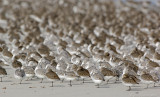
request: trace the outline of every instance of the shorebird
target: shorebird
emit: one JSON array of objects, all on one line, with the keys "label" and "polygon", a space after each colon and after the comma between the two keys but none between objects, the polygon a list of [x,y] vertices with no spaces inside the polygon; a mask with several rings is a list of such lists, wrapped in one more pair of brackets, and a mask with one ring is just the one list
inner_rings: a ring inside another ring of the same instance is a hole
[{"label": "shorebird", "polygon": [[48,69],[47,73],[46,71],[46,76],[48,80],[52,82],[52,86],[50,87],[53,87],[53,81],[55,81],[60,80],[59,76],[53,71],[50,69]]},{"label": "shorebird", "polygon": [[3,56],[10,58],[14,57],[13,56],[13,54],[9,51],[7,50],[9,49],[4,48],[2,52]]},{"label": "shorebird", "polygon": [[100,70],[103,75],[105,80],[107,80],[107,85],[108,83],[111,78],[116,77],[119,75],[115,73],[117,72],[115,72],[107,68],[102,67]]},{"label": "shorebird", "polygon": [[41,78],[41,82],[39,83],[43,83],[42,82],[45,77],[46,70],[42,68],[42,66],[41,65],[37,65],[34,71],[36,76],[39,78]]},{"label": "shorebird", "polygon": [[50,55],[46,55],[45,57],[44,55],[44,59],[50,62],[51,64],[55,58],[55,57]]},{"label": "shorebird", "polygon": [[126,91],[130,91],[131,90],[131,86],[135,85],[136,84],[140,84],[136,81],[140,80],[135,77],[135,76],[127,74],[123,74],[122,77],[122,82],[124,85],[129,87],[130,88]]},{"label": "shorebird", "polygon": [[73,64],[72,67],[71,67],[74,72],[77,73],[77,71],[79,67],[78,65]]},{"label": "shorebird", "polygon": [[77,74],[77,71],[79,67],[79,65],[77,65],[73,64],[71,67],[71,68],[77,76],[79,78],[77,80],[79,81],[80,76]]},{"label": "shorebird", "polygon": [[160,65],[158,63],[151,60],[150,59],[146,65],[148,67],[154,68],[159,67],[160,67]]},{"label": "shorebird", "polygon": [[111,54],[107,52],[104,54],[104,56],[103,60],[106,60],[104,61],[109,62],[111,57]]},{"label": "shorebird", "polygon": [[58,63],[54,60],[52,60],[50,64],[51,66],[56,68],[57,64]]},{"label": "shorebird", "polygon": [[27,79],[28,81],[30,77],[32,81],[32,79],[35,75],[34,69],[35,71],[35,66],[22,66],[21,70],[22,69],[23,69],[26,75],[26,78],[29,78]]},{"label": "shorebird", "polygon": [[73,72],[75,71],[66,71],[65,74],[65,79],[69,81],[70,81],[70,84],[68,85],[72,86],[71,82],[76,79],[77,77],[77,75]]},{"label": "shorebird", "polygon": [[62,84],[65,78],[65,71],[61,70],[56,70],[56,74],[58,75],[61,80]]},{"label": "shorebird", "polygon": [[93,82],[97,84],[98,86],[97,88],[99,88],[99,86],[103,81],[105,81],[104,77],[103,76],[100,72],[92,72],[90,75]]},{"label": "shorebird", "polygon": [[19,61],[15,59],[14,60],[12,63],[12,67],[16,69],[19,68],[23,67],[22,66],[22,63]]},{"label": "shorebird", "polygon": [[84,79],[90,77],[90,75],[89,71],[81,66],[79,68],[78,66],[77,73],[83,80],[83,84],[84,83]]},{"label": "shorebird", "polygon": [[123,61],[119,58],[113,55],[112,55],[109,62],[112,67],[114,67],[119,66],[122,62]]},{"label": "shorebird", "polygon": [[16,58],[22,61],[25,61],[27,56],[27,53],[20,53],[14,57],[18,57]]},{"label": "shorebird", "polygon": [[38,62],[42,57],[41,54],[40,54],[36,51],[32,51],[34,52],[31,52],[27,55],[32,58],[36,61]]},{"label": "shorebird", "polygon": [[7,74],[6,70],[2,67],[0,65],[0,75],[1,81],[2,83],[2,78],[7,75]]},{"label": "shorebird", "polygon": [[25,73],[23,69],[19,68],[15,70],[14,76],[15,78],[20,80],[20,84],[19,82],[20,85],[25,76]]},{"label": "shorebird", "polygon": [[160,54],[157,52],[155,52],[153,56],[154,60],[157,61],[155,60],[160,61]]},{"label": "shorebird", "polygon": [[131,53],[130,56],[131,54],[132,58],[136,59],[140,59],[144,54],[144,52],[140,50],[137,49],[139,48],[135,48]]},{"label": "shorebird", "polygon": [[[158,84],[159,80],[160,82],[160,67],[155,68],[151,69],[149,73],[154,79]],[[154,83],[154,87],[157,87],[155,85],[156,83]]]},{"label": "shorebird", "polygon": [[137,75],[137,73],[139,69],[139,67],[134,64],[133,63],[128,61],[129,62],[125,62],[124,65],[123,74],[128,73],[130,75],[138,76]]},{"label": "shorebird", "polygon": [[114,54],[119,54],[117,51],[116,47],[113,45],[109,43],[106,45],[106,47],[108,50],[110,52]]},{"label": "shorebird", "polygon": [[149,84],[154,84],[158,81],[156,80],[152,77],[153,76],[148,73],[144,71],[143,71],[141,75],[140,73],[140,79],[142,83],[147,84],[146,90],[148,88]]},{"label": "shorebird", "polygon": [[41,44],[38,49],[38,52],[42,55],[49,55],[49,51],[50,49],[45,45]]},{"label": "shorebird", "polygon": [[37,66],[38,65],[38,61],[37,61],[33,58],[32,58],[28,59],[27,63],[28,61],[28,66]]},{"label": "shorebird", "polygon": [[8,66],[8,64],[7,64],[2,60],[0,60],[0,66]]}]

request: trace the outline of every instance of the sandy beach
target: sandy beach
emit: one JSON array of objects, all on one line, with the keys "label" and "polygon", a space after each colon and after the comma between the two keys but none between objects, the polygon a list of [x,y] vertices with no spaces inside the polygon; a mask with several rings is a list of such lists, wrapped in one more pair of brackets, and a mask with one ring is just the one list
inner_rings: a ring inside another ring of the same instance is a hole
[{"label": "sandy beach", "polygon": [[107,83],[101,83],[104,84],[99,87],[101,88],[97,88],[95,85],[91,80],[87,79],[86,83],[82,84],[82,81],[74,81],[72,87],[68,86],[69,82],[65,81],[63,82],[65,83],[61,83],[61,81],[54,82],[54,87],[49,87],[51,86],[51,82],[49,82],[46,78],[43,83],[40,83],[40,79],[36,79],[36,78],[31,81],[25,81],[26,79],[22,81],[22,84],[19,84],[19,80],[16,80],[13,75],[14,71],[8,66],[6,66],[8,74],[3,80],[4,81],[0,83],[0,93],[1,97],[22,97],[20,96],[27,97],[69,97],[159,97],[160,93],[159,91],[160,89],[160,84],[159,86],[157,82],[157,87],[153,87],[153,85],[150,85],[148,89],[143,89],[147,86],[142,84],[141,84],[137,86],[133,87],[131,91],[126,91],[128,87],[125,87],[121,82],[113,83],[110,82],[108,85],[104,85]]}]

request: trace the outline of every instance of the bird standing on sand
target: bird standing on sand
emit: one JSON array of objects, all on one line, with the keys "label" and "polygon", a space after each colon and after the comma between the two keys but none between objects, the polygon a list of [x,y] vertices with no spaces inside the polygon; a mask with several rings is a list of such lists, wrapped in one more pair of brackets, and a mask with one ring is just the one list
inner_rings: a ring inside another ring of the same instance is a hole
[{"label": "bird standing on sand", "polygon": [[32,79],[35,75],[34,69],[35,71],[35,66],[22,66],[22,68],[24,71],[26,75],[27,81],[28,81],[30,77],[31,79],[32,81]]},{"label": "bird standing on sand", "polygon": [[25,77],[25,73],[23,69],[19,68],[17,69],[16,69],[14,74],[15,78],[20,80],[20,84],[19,82],[20,85],[22,81]]},{"label": "bird standing on sand", "polygon": [[103,76],[100,72],[92,72],[91,74],[91,78],[93,82],[97,84],[98,86],[97,88],[99,88],[99,86],[103,81],[105,81],[104,77]]},{"label": "bird standing on sand", "polygon": [[41,65],[37,65],[37,66],[34,71],[36,76],[39,78],[41,78],[41,82],[39,83],[43,83],[42,82],[45,77],[46,70],[42,68],[42,66]]},{"label": "bird standing on sand", "polygon": [[19,68],[23,67],[22,66],[22,63],[19,61],[15,59],[12,63],[12,67],[16,69]]},{"label": "bird standing on sand", "polygon": [[154,83],[152,84],[156,83],[156,81],[150,74],[146,72],[142,72],[142,74],[140,76],[141,82],[147,84],[146,90],[148,88],[149,84],[150,84]]},{"label": "bird standing on sand", "polygon": [[89,71],[81,66],[77,69],[77,73],[82,79],[83,77],[83,82],[84,84],[84,79],[90,77],[90,75]]},{"label": "bird standing on sand", "polygon": [[109,80],[114,77],[117,77],[118,74],[115,74],[117,73],[107,68],[102,67],[100,70],[103,75],[105,80],[107,80],[107,85],[109,81]]},{"label": "bird standing on sand", "polygon": [[50,69],[49,69],[47,73],[46,74],[47,79],[52,82],[52,86],[50,87],[53,87],[53,81],[60,80],[60,79],[57,74]]},{"label": "bird standing on sand", "polygon": [[7,75],[7,74],[6,70],[2,67],[0,65],[0,73],[1,83],[2,81],[2,77],[6,75]]},{"label": "bird standing on sand", "polygon": [[75,71],[66,71],[65,74],[65,79],[69,81],[70,81],[70,84],[68,85],[72,86],[71,82],[76,79],[78,76],[73,72]]},{"label": "bird standing on sand", "polygon": [[136,85],[134,84],[139,84],[138,81],[138,80],[135,76],[127,74],[123,74],[122,77],[122,82],[124,85],[129,87],[130,88],[126,91],[130,91],[131,90],[131,86]]}]

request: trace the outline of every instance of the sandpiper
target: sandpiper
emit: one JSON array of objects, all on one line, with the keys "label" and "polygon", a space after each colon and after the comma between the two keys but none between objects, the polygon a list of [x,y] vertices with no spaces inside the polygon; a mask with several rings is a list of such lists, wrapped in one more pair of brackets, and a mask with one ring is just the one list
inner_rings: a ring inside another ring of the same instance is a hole
[{"label": "sandpiper", "polygon": [[25,73],[23,69],[19,68],[15,70],[14,76],[15,78],[20,80],[20,84],[19,82],[20,85],[25,76]]},{"label": "sandpiper", "polygon": [[12,67],[16,69],[19,68],[23,67],[22,66],[22,63],[19,61],[15,59],[12,63]]},{"label": "sandpiper", "polygon": [[153,75],[151,75],[145,71],[144,70],[140,76],[140,79],[142,83],[147,84],[146,90],[148,88],[149,84],[155,84],[157,81],[151,76]]},{"label": "sandpiper", "polygon": [[132,58],[136,59],[140,59],[144,54],[145,53],[137,48],[136,48],[131,52],[130,56],[131,54]]},{"label": "sandpiper", "polygon": [[104,77],[103,76],[100,72],[93,72],[90,74],[91,76],[92,81],[98,85],[97,89],[98,87],[99,89],[99,85],[104,81],[105,81]]},{"label": "sandpiper", "polygon": [[62,84],[65,78],[65,71],[61,70],[56,70],[56,74],[58,75],[61,80]]},{"label": "sandpiper", "polygon": [[14,57],[13,56],[13,54],[9,51],[7,50],[9,49],[4,48],[2,52],[3,56],[10,58]]},{"label": "sandpiper", "polygon": [[65,74],[65,79],[69,81],[70,81],[70,84],[68,85],[72,86],[71,82],[76,79],[77,77],[77,75],[73,72],[75,71],[66,71]]},{"label": "sandpiper", "polygon": [[84,83],[84,79],[90,77],[90,75],[89,71],[81,66],[79,68],[78,66],[77,73],[83,80],[83,84]]},{"label": "sandpiper", "polygon": [[105,80],[107,80],[107,85],[109,81],[109,80],[114,77],[118,77],[117,76],[116,72],[115,72],[110,69],[102,67],[100,70],[103,75]]},{"label": "sandpiper", "polygon": [[43,83],[42,82],[45,77],[46,70],[42,68],[42,66],[41,65],[37,65],[34,71],[36,76],[39,78],[41,78],[41,82],[39,83]]},{"label": "sandpiper", "polygon": [[45,45],[41,44],[38,49],[38,52],[42,55],[49,55],[49,48]]},{"label": "sandpiper", "polygon": [[50,69],[48,69],[47,73],[46,71],[46,76],[48,80],[52,82],[52,86],[50,87],[53,87],[53,81],[55,81],[60,80],[59,76],[53,71]]},{"label": "sandpiper", "polygon": [[32,79],[35,75],[34,69],[35,71],[35,66],[22,66],[22,68],[24,71],[26,75],[26,78],[28,78],[27,81],[31,78],[31,81]]},{"label": "sandpiper", "polygon": [[7,75],[7,74],[6,70],[2,67],[0,65],[0,75],[1,81],[2,83],[2,78]]},{"label": "sandpiper", "polygon": [[156,51],[153,57],[155,58],[153,59],[159,61],[160,59],[160,54],[157,52]]},{"label": "sandpiper", "polygon": [[129,87],[130,88],[126,91],[130,91],[131,90],[131,86],[135,85],[136,84],[140,84],[135,80],[138,80],[135,76],[126,74],[123,74],[122,77],[122,82],[124,85]]}]

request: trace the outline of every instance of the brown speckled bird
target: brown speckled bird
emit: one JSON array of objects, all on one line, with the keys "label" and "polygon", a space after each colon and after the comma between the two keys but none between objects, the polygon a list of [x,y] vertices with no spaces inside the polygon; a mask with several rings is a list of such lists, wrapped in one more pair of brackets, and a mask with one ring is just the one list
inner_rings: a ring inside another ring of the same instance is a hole
[{"label": "brown speckled bird", "polygon": [[15,59],[12,63],[12,67],[16,69],[22,67],[22,63],[20,61],[16,60]]},{"label": "brown speckled bird", "polygon": [[100,70],[103,75],[105,80],[107,80],[107,85],[109,81],[109,80],[114,77],[117,77],[118,74],[115,74],[117,73],[107,68],[104,67],[103,66]]},{"label": "brown speckled bird", "polygon": [[153,84],[151,83],[155,84],[156,82],[156,80],[151,76],[153,75],[148,74],[150,73],[144,72],[140,75],[141,82],[147,84],[147,87],[145,88],[148,88],[149,84]]},{"label": "brown speckled bird", "polygon": [[41,54],[45,55],[49,55],[49,48],[46,46],[42,44],[41,44],[39,48],[38,47],[38,52]]},{"label": "brown speckled bird", "polygon": [[6,70],[2,67],[0,65],[0,73],[1,83],[2,81],[2,77],[6,75],[7,75],[7,74]]},{"label": "brown speckled bird", "polygon": [[131,75],[131,76],[128,74],[124,74],[122,77],[122,82],[124,85],[129,87],[130,88],[126,91],[130,91],[131,90],[131,86],[135,85],[136,84],[140,84],[136,81],[138,80],[135,76]]},{"label": "brown speckled bird", "polygon": [[59,76],[54,72],[50,69],[48,69],[48,72],[46,74],[47,79],[52,82],[52,86],[50,87],[53,87],[53,81],[60,80]]},{"label": "brown speckled bird", "polygon": [[9,51],[7,49],[3,49],[2,53],[4,57],[5,56],[11,58],[13,57],[13,54]]},{"label": "brown speckled bird", "polygon": [[84,78],[90,77],[90,75],[89,71],[81,66],[77,69],[77,73],[82,79],[83,77],[83,84],[84,82]]}]

